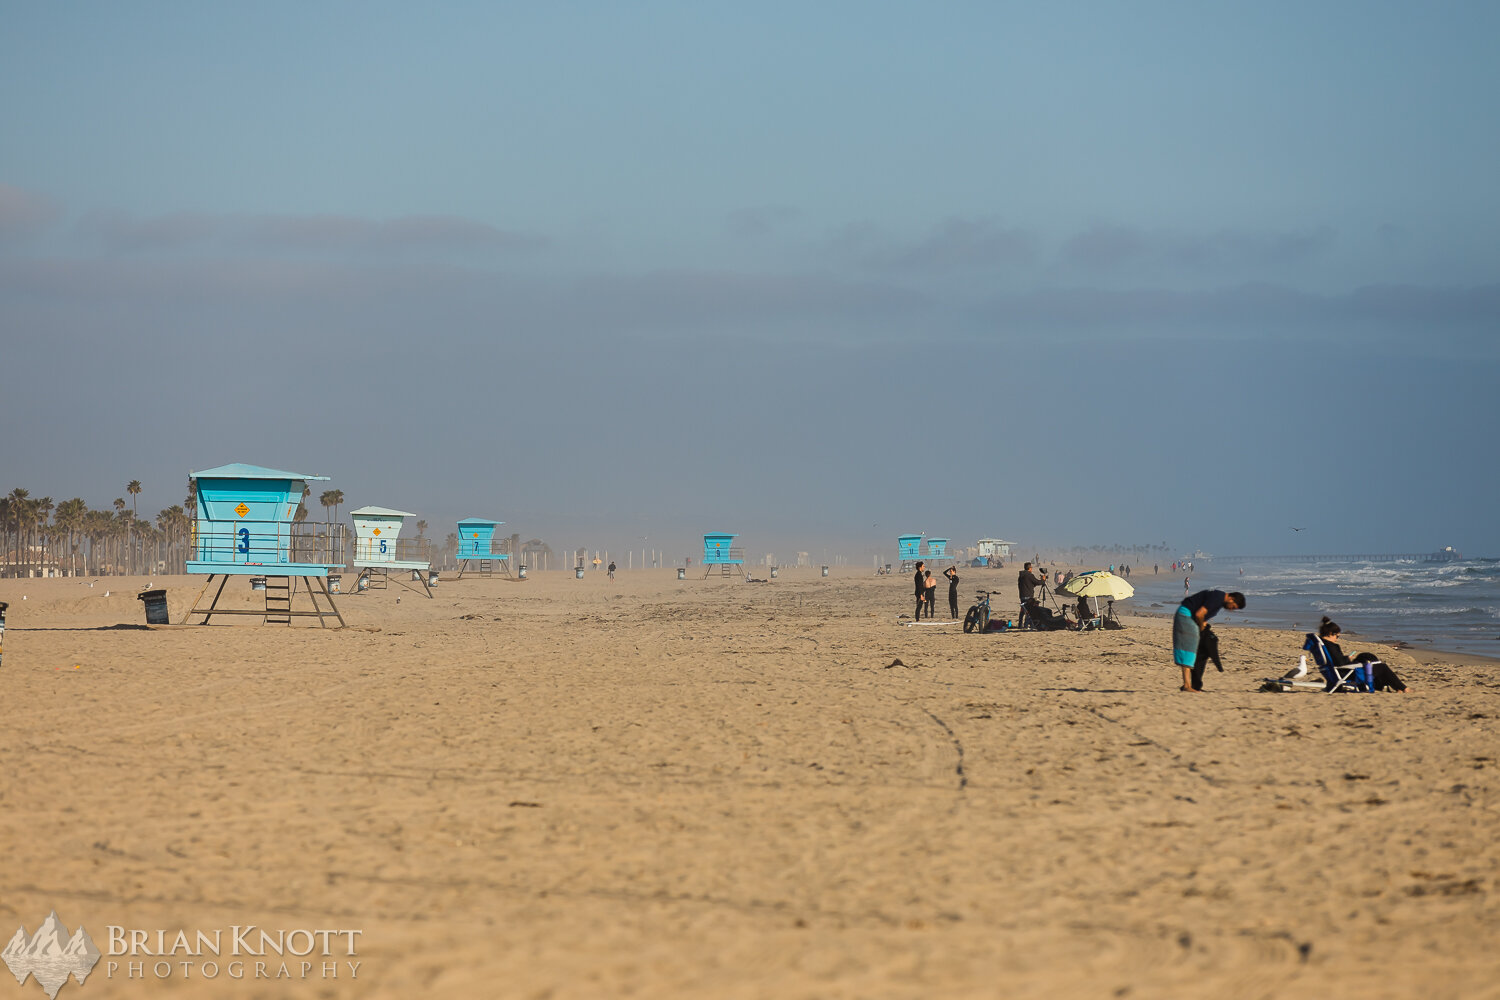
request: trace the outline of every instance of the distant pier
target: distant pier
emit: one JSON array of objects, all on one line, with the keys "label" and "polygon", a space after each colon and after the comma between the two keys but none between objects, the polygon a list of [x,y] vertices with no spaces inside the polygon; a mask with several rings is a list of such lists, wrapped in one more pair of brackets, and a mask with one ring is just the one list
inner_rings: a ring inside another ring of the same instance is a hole
[{"label": "distant pier", "polygon": [[1297,555],[1237,555],[1213,557],[1213,561],[1223,563],[1298,563],[1343,562],[1393,563],[1404,562],[1427,563],[1443,563],[1461,560],[1462,556],[1451,549],[1437,552],[1416,553],[1335,554]]}]

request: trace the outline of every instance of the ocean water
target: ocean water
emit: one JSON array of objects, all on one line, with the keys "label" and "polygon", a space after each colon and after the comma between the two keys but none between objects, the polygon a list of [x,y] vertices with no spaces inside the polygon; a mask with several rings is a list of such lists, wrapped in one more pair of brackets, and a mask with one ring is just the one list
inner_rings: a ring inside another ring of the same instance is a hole
[{"label": "ocean water", "polygon": [[[1472,559],[1446,563],[1398,562],[1245,563],[1232,565],[1199,561],[1191,575],[1191,591],[1214,588],[1244,592],[1249,606],[1241,612],[1221,612],[1214,621],[1311,631],[1325,614],[1346,630],[1370,641],[1396,641],[1434,649],[1500,658],[1500,559]],[[1137,594],[1120,608],[1171,613],[1183,595],[1183,573],[1170,573],[1165,566],[1154,578],[1149,566],[1134,569],[1130,581]]]}]

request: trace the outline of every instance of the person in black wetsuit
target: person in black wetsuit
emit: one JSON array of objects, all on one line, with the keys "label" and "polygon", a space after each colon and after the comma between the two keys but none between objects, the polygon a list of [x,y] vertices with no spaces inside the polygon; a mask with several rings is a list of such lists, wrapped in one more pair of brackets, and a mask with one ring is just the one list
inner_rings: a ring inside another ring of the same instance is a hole
[{"label": "person in black wetsuit", "polygon": [[958,589],[959,577],[953,565],[943,571],[949,582],[949,588],[948,595],[951,615],[953,619],[958,619]]},{"label": "person in black wetsuit", "polygon": [[1225,592],[1221,590],[1205,590],[1185,597],[1177,609],[1173,619],[1173,661],[1182,671],[1182,691],[1198,691],[1193,685],[1192,672],[1196,664],[1201,634],[1209,619],[1222,610],[1239,610],[1246,606],[1245,596],[1239,592]]},{"label": "person in black wetsuit", "polygon": [[922,609],[925,597],[926,587],[924,567],[924,562],[920,561],[916,563],[914,579],[916,606],[913,618],[920,620],[922,616]]}]

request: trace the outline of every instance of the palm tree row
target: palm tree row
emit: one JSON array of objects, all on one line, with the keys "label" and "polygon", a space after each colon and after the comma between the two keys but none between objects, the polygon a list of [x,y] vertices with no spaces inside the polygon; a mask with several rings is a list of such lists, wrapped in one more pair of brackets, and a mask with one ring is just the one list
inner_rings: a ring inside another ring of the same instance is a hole
[{"label": "palm tree row", "polygon": [[[92,510],[81,497],[55,503],[51,497],[32,498],[25,488],[17,488],[0,498],[0,576],[21,577],[52,575],[108,575],[184,571],[191,534],[192,519],[180,504],[161,510],[153,523],[139,519],[133,506],[129,510],[123,498],[115,499],[112,510]],[[126,487],[133,500],[141,491],[139,481],[133,481]]]}]

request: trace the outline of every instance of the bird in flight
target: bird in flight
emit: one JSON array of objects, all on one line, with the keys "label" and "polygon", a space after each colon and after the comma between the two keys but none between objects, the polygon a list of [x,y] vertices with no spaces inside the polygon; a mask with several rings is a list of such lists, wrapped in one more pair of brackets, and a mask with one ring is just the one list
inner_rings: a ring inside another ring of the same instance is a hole
[{"label": "bird in flight", "polygon": [[1302,528],[1294,527],[1293,527],[1290,528],[1295,532],[1299,532],[1305,529]]}]

